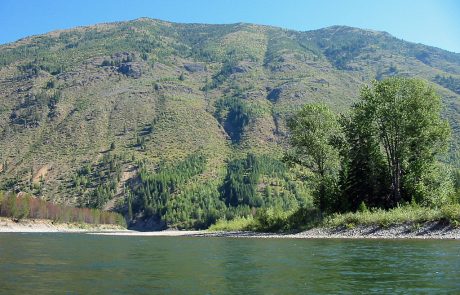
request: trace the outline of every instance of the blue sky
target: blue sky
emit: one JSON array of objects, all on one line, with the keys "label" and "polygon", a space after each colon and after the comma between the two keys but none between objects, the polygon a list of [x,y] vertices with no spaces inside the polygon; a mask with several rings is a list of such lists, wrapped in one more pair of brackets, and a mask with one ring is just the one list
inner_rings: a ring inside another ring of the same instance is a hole
[{"label": "blue sky", "polygon": [[29,35],[45,33],[54,30],[99,23],[134,19],[143,16],[177,22],[218,23],[227,23],[244,22],[271,25],[303,31],[335,25],[344,25],[386,31],[399,38],[409,41],[427,44],[460,53],[460,0],[341,0],[302,0],[285,0],[281,1],[259,0],[153,0],[149,1],[133,0],[126,1],[116,0],[76,0],[0,0],[0,44],[11,42]]}]

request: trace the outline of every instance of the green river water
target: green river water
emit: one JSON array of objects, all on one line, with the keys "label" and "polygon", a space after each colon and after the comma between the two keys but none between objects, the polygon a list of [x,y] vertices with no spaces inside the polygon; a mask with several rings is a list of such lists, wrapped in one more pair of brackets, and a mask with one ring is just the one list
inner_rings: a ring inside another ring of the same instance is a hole
[{"label": "green river water", "polygon": [[7,294],[460,294],[460,241],[428,240],[338,240],[250,239],[220,238],[100,236],[84,234],[36,234],[2,233],[0,237],[0,294]]}]

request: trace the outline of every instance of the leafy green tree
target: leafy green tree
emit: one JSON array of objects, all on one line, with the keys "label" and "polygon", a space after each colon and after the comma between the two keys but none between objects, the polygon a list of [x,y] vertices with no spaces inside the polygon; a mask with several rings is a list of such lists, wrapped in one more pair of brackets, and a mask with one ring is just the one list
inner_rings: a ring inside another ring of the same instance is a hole
[{"label": "leafy green tree", "polygon": [[450,130],[447,122],[440,117],[441,105],[441,100],[432,87],[428,86],[423,80],[402,78],[390,78],[382,81],[375,81],[371,87],[366,87],[362,90],[360,103],[355,106],[355,112],[363,112],[366,121],[384,151],[384,156],[390,181],[391,198],[394,205],[402,201],[409,201],[413,198],[420,202],[424,203],[435,189],[436,183],[432,178],[434,174],[429,171],[435,169],[436,156],[442,152],[446,151]]},{"label": "leafy green tree", "polygon": [[455,191],[454,200],[455,202],[460,203],[460,169],[455,169],[455,170],[453,174],[454,187]]},{"label": "leafy green tree", "polygon": [[290,140],[293,147],[293,151],[287,155],[287,160],[294,162],[307,167],[316,175],[315,201],[318,207],[322,212],[328,209],[334,196],[340,165],[340,155],[338,146],[341,136],[341,129],[336,116],[325,104],[307,104],[296,114],[289,120],[288,124],[291,134]]},{"label": "leafy green tree", "polygon": [[356,106],[350,117],[343,117],[341,123],[346,139],[342,149],[342,168],[340,178],[340,186],[343,197],[339,208],[343,211],[355,211],[363,204],[372,207],[385,207],[388,193],[388,181],[386,173],[385,159],[380,151],[380,146],[378,141],[374,135],[375,131],[372,127],[369,116]]}]

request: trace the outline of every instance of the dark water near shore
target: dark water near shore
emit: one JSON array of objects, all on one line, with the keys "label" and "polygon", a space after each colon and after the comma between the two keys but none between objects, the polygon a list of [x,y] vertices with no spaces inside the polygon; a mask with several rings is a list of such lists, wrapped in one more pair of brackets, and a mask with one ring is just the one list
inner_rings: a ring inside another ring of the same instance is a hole
[{"label": "dark water near shore", "polygon": [[157,237],[100,236],[80,234],[5,234],[0,234],[0,294],[338,294],[460,294],[460,241],[418,240],[314,240]]}]

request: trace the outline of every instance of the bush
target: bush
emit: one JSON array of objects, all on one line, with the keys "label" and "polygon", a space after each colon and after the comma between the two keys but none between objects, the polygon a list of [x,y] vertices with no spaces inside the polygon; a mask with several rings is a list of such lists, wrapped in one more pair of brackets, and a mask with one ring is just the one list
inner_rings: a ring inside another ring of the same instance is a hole
[{"label": "bush", "polygon": [[255,226],[255,222],[254,218],[252,216],[248,217],[237,217],[234,219],[230,220],[224,219],[220,219],[214,224],[209,227],[210,232],[211,231],[242,231],[253,230]]},{"label": "bush", "polygon": [[407,223],[411,223],[418,224],[433,221],[443,221],[455,226],[460,226],[460,204],[451,204],[449,205],[445,205],[440,208],[428,208],[415,205],[407,205],[394,208],[389,210],[375,209],[369,211],[341,214],[335,214],[327,217],[322,224],[323,226],[332,227],[364,225],[365,226],[374,225],[386,227],[392,225]]},{"label": "bush", "polygon": [[368,212],[369,210],[366,205],[364,201],[362,201],[359,206],[358,209],[359,212]]},{"label": "bush", "polygon": [[450,205],[446,205],[442,207],[441,208],[442,218],[450,224],[455,227],[456,227],[460,226],[460,205],[458,204],[452,204]]},{"label": "bush", "polygon": [[209,227],[209,230],[214,231],[251,231],[270,232],[296,230],[306,228],[312,227],[320,223],[320,213],[318,209],[301,207],[295,210],[284,211],[280,208],[274,207],[276,208],[270,208],[258,209],[254,217],[237,217],[231,220],[225,219],[220,219],[214,224]]},{"label": "bush", "polygon": [[318,224],[322,218],[319,210],[315,208],[309,208],[301,207],[295,210],[285,211],[277,207],[259,210],[258,210],[255,217],[255,221],[256,221],[254,230],[259,231],[286,231],[312,227]]},{"label": "bush", "polygon": [[259,231],[278,231],[287,229],[288,225],[289,225],[288,221],[291,212],[287,212],[282,210],[278,208],[270,208],[266,209],[259,209],[257,212],[255,217],[256,221],[256,229]]}]

